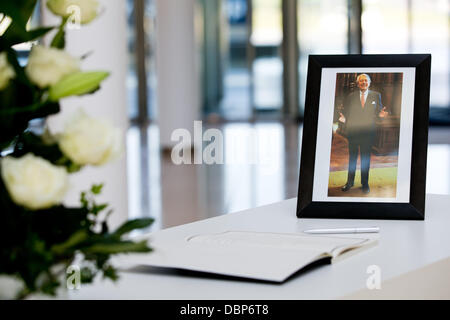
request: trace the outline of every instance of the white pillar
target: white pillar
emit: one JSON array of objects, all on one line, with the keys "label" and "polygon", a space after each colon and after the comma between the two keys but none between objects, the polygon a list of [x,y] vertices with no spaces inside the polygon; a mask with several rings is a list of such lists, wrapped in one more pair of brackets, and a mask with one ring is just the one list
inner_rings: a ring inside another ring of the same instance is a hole
[{"label": "white pillar", "polygon": [[[108,79],[103,82],[100,90],[93,94],[81,97],[75,97],[62,100],[62,112],[48,121],[52,130],[61,130],[67,117],[74,112],[76,108],[83,107],[88,114],[95,117],[107,119],[122,130],[123,134],[124,152],[120,159],[100,167],[86,167],[78,173],[71,175],[71,186],[64,203],[68,205],[79,205],[80,191],[89,189],[93,183],[104,183],[103,193],[99,198],[99,203],[107,202],[115,212],[108,219],[110,227],[115,228],[128,218],[127,174],[125,147],[126,131],[129,125],[127,112],[126,97],[126,87],[125,82],[128,63],[127,48],[128,43],[126,13],[126,1],[120,0],[100,0],[101,5],[104,10],[98,18],[89,24],[81,26],[81,29],[73,29],[67,30],[66,43],[66,50],[74,56],[82,56],[87,53],[92,52],[82,63],[82,70],[105,70],[111,73]],[[43,8],[43,22],[47,25],[53,25],[60,21],[47,8]]]},{"label": "white pillar", "polygon": [[184,128],[190,131],[193,138],[193,130],[194,120],[199,120],[199,106],[200,102],[198,66],[198,56],[195,29],[196,0],[156,0],[157,10],[156,28],[157,32],[156,62],[157,78],[157,92],[158,120],[160,131],[160,141],[162,147],[170,147],[177,143],[169,140],[174,129]]}]

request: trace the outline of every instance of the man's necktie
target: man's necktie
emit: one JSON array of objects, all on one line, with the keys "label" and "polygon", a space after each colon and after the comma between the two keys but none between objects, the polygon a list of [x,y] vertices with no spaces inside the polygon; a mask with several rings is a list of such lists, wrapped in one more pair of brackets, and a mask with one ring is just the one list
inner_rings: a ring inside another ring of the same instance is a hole
[{"label": "man's necktie", "polygon": [[361,104],[362,108],[364,108],[365,102],[365,94],[363,94],[365,93],[361,94]]}]

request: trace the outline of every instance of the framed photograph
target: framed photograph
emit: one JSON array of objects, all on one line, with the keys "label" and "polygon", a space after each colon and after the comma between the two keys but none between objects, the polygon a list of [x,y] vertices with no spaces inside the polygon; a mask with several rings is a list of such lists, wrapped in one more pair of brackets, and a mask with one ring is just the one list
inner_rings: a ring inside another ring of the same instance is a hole
[{"label": "framed photograph", "polygon": [[424,220],[425,215],[425,193],[431,61],[431,54],[408,54],[404,55],[310,55],[309,59],[298,196],[297,217],[302,218],[388,219]]}]

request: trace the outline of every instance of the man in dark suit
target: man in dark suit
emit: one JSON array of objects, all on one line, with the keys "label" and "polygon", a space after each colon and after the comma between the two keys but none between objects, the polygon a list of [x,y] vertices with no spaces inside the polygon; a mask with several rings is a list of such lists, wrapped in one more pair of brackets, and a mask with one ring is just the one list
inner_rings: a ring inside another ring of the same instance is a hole
[{"label": "man in dark suit", "polygon": [[371,79],[367,74],[360,74],[357,78],[357,85],[359,89],[349,94],[344,102],[344,109],[340,116],[339,121],[345,123],[349,147],[349,158],[347,183],[342,187],[342,191],[346,192],[352,188],[354,184],[356,165],[359,150],[361,158],[361,179],[362,189],[365,194],[370,193],[369,182],[369,177],[371,150],[374,143],[376,128],[376,121],[378,117],[382,118],[387,116],[386,108],[382,106],[381,98],[381,94],[377,92],[369,90]]}]

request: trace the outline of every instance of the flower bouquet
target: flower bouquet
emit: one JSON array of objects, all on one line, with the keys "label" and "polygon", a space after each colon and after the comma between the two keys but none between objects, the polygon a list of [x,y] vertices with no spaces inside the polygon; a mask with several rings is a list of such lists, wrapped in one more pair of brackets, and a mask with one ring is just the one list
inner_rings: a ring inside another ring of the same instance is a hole
[{"label": "flower bouquet", "polygon": [[[102,81],[109,76],[107,71],[80,71],[81,59],[70,56],[65,50],[65,27],[74,12],[78,14],[75,20],[83,24],[88,23],[96,17],[99,7],[97,0],[47,0],[47,7],[55,14],[61,17],[61,25],[54,27],[42,27],[30,30],[27,26],[38,0],[16,0],[12,1],[0,1],[0,153],[0,274],[14,277],[21,282],[21,287],[15,298],[25,298],[34,293],[54,295],[65,281],[61,276],[72,276],[70,270],[78,273],[80,283],[90,283],[98,273],[115,281],[118,277],[116,270],[109,261],[112,254],[132,252],[147,252],[151,251],[146,241],[134,242],[125,237],[131,230],[148,227],[153,219],[138,219],[126,222],[116,230],[110,232],[106,219],[112,212],[106,203],[98,203],[95,198],[102,191],[102,184],[94,185],[80,196],[80,206],[67,208],[62,202],[68,187],[69,175],[88,165],[99,166],[113,159],[121,152],[120,133],[108,122],[92,118],[83,112],[77,112],[73,120],[67,124],[63,132],[52,133],[46,126],[33,130],[30,121],[45,121],[47,117],[60,112],[60,100],[70,96],[90,94],[98,90]],[[14,45],[38,40],[54,30],[50,45],[37,44],[33,46],[25,63],[21,63]]]}]

